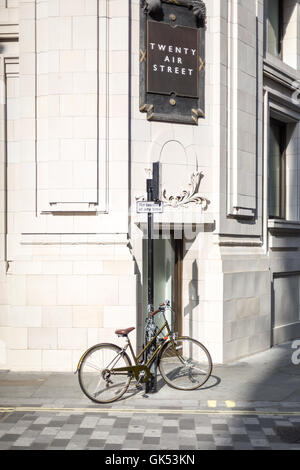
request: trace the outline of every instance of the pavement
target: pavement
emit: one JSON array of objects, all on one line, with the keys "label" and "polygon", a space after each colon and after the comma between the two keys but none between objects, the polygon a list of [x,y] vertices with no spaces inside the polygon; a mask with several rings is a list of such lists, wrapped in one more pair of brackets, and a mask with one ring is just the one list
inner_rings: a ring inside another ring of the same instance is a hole
[{"label": "pavement", "polygon": [[157,393],[145,395],[144,390],[137,391],[134,383],[123,398],[110,405],[100,405],[92,402],[83,395],[78,383],[78,377],[72,373],[0,371],[0,450],[105,450],[109,451],[134,450],[214,450],[300,450],[300,365],[292,364],[292,343],[287,343],[250,357],[224,365],[215,365],[209,381],[199,390],[188,392],[171,389],[159,376]]}]

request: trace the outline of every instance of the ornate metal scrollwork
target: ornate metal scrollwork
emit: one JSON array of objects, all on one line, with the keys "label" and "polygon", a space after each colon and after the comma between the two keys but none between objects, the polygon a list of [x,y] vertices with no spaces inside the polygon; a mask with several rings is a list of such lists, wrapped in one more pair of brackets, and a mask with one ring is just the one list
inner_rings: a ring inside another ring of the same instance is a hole
[{"label": "ornate metal scrollwork", "polygon": [[[191,176],[191,180],[189,184],[189,190],[183,190],[181,194],[174,196],[175,195],[168,196],[166,189],[163,190],[162,195],[162,201],[165,206],[174,207],[172,208],[186,207],[191,204],[199,205],[204,210],[208,208],[209,200],[202,196],[198,193],[200,183],[203,176],[203,172],[194,172]],[[146,200],[145,196],[139,196],[135,198],[138,201],[144,201]]]},{"label": "ornate metal scrollwork", "polygon": [[180,207],[185,207],[190,204],[194,204],[199,205],[204,209],[208,208],[209,201],[198,193],[200,182],[203,176],[203,172],[194,172],[191,176],[191,180],[189,184],[189,190],[183,190],[181,194],[176,196],[168,196],[166,190],[164,190],[162,196],[162,200],[166,206],[170,206],[175,208]]},{"label": "ornate metal scrollwork", "polygon": [[191,9],[196,17],[197,17],[202,25],[204,25],[206,20],[206,6],[203,0],[144,0],[144,6],[145,10],[152,16],[158,15],[161,12],[162,8],[161,2],[172,3],[176,5],[180,5],[185,6]]},{"label": "ornate metal scrollwork", "polygon": [[144,8],[150,15],[154,15],[159,14],[162,8],[161,4],[161,0],[144,0]]}]

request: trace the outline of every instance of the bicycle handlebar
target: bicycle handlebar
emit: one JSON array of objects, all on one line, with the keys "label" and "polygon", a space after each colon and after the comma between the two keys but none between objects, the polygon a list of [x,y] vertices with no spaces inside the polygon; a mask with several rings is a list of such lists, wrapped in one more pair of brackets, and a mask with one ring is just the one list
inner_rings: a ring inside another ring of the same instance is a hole
[{"label": "bicycle handlebar", "polygon": [[154,312],[149,313],[149,317],[152,317],[161,311],[159,308],[158,310],[152,311]]},{"label": "bicycle handlebar", "polygon": [[154,316],[158,313],[164,311],[167,305],[167,300],[166,303],[162,303],[160,304],[158,309],[150,313],[149,312],[149,317],[153,317]]}]

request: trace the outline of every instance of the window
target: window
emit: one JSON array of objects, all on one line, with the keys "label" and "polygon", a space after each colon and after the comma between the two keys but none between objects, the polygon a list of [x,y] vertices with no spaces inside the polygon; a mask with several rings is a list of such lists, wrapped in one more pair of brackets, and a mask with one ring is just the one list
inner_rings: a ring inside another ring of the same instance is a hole
[{"label": "window", "polygon": [[269,217],[272,218],[276,218],[285,219],[285,195],[286,191],[285,176],[285,156],[286,134],[286,125],[282,122],[272,119],[270,120],[269,143],[268,174],[268,195]]},{"label": "window", "polygon": [[282,58],[282,50],[283,28],[283,4],[282,0],[267,0],[266,22],[267,30],[267,52],[280,58]]}]

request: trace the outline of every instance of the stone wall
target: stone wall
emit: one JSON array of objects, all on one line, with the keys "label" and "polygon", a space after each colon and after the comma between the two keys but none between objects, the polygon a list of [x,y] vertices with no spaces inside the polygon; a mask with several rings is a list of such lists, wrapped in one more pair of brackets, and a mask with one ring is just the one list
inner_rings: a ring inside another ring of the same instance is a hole
[{"label": "stone wall", "polygon": [[[165,213],[156,217],[156,229],[175,230],[184,236],[182,293],[183,333],[195,336],[207,346],[215,362],[225,362],[268,348],[272,343],[289,339],[299,332],[300,319],[287,317],[278,325],[274,316],[283,299],[287,276],[291,276],[292,300],[299,271],[299,105],[292,97],[299,77],[298,64],[299,4],[289,0],[285,14],[286,28],[284,61],[267,56],[264,49],[264,4],[263,0],[243,1],[207,1],[205,117],[196,126],[151,122],[140,112],[139,93],[139,0],[0,0],[0,69],[1,81],[0,146],[0,367],[21,370],[73,370],[83,350],[99,341],[119,341],[113,334],[117,327],[138,326],[132,340],[141,344],[143,333],[142,280],[143,265],[142,240],[147,221],[146,216],[136,214],[136,198],[145,196],[146,181],[153,162],[162,162],[162,185],[166,195]],[[290,133],[287,151],[287,221],[268,221],[267,196],[268,118],[275,115],[288,123]],[[189,194],[189,205],[174,207],[170,203],[170,196],[181,196],[184,190]],[[208,201],[205,207],[192,199],[196,193]],[[196,189],[192,177],[200,178]]]}]

